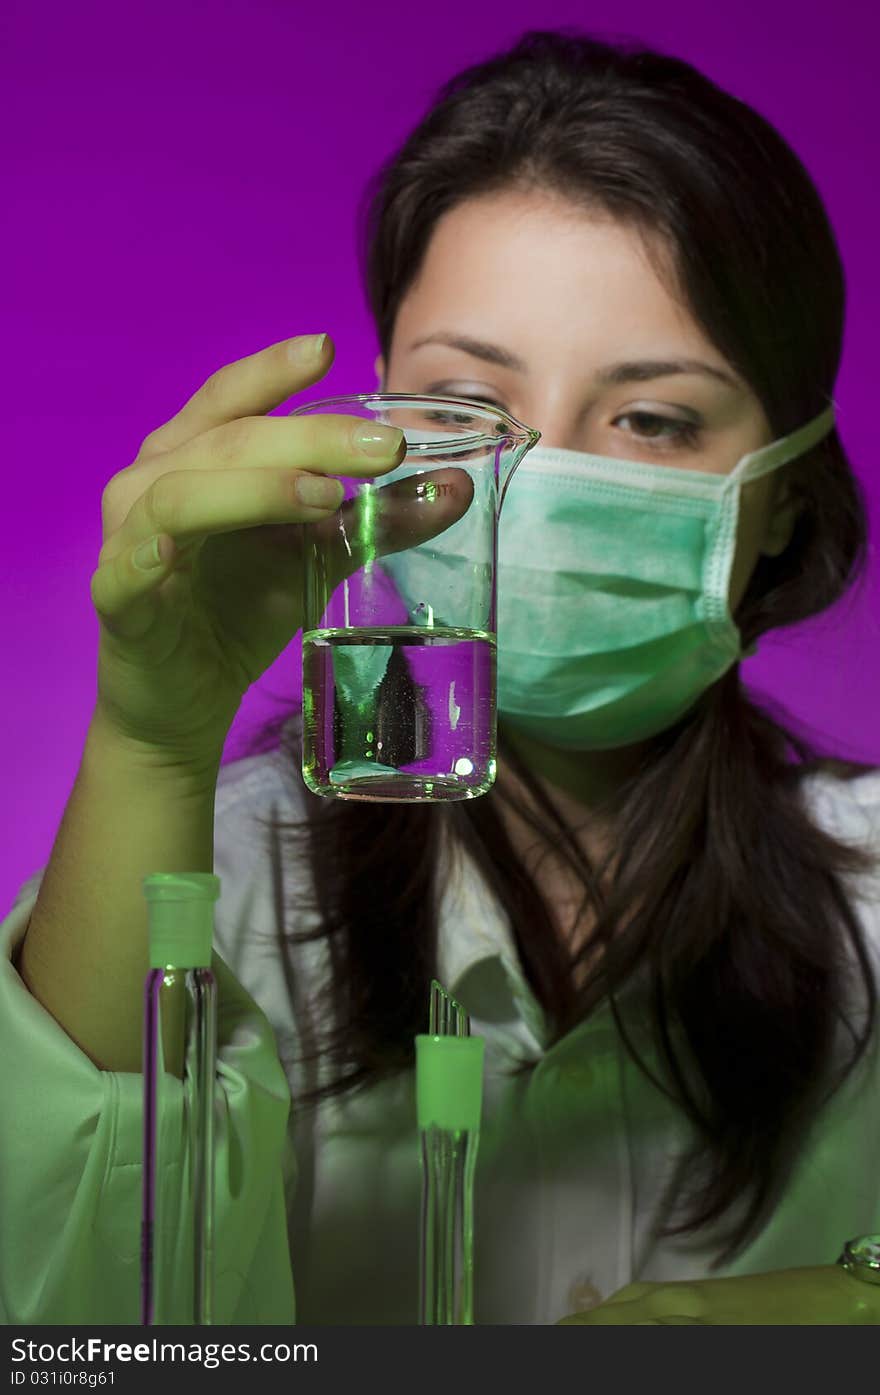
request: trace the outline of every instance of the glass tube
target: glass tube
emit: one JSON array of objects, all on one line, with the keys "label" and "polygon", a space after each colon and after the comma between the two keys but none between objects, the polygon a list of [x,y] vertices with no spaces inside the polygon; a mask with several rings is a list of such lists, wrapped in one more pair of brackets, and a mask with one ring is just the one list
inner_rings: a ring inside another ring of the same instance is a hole
[{"label": "glass tube", "polygon": [[471,1130],[450,1130],[433,1125],[421,1131],[423,1177],[420,1306],[420,1325],[473,1325],[473,1188],[479,1133]]},{"label": "glass tube", "polygon": [[[141,1240],[141,1324],[214,1324],[214,1247],[215,1087],[217,1052],[217,985],[211,967],[214,903],[220,895],[220,879],[209,873],[175,874],[155,872],[142,880],[148,906],[150,968],[145,982],[143,1048],[144,1111]],[[183,1157],[178,1194],[169,1193],[170,1179],[163,1165],[163,1140],[177,1132],[175,1152]]]},{"label": "glass tube", "polygon": [[[214,1084],[216,1072],[217,1030],[216,980],[211,970],[202,966],[183,970],[170,966],[149,971],[145,988],[144,1037],[144,1151],[141,1262],[141,1321],[144,1326],[177,1323],[212,1325],[214,1321]],[[192,1245],[188,1236],[183,1251],[192,1257],[192,1277],[175,1280],[178,1310],[170,1312],[174,1300],[169,1282],[172,1260],[169,1230],[162,1213],[160,1127],[168,1092],[165,1045],[174,1039],[180,1013],[181,988],[185,1012],[184,1033],[183,1103],[188,1195],[183,1196],[183,1219],[192,1219]]]},{"label": "glass tube", "polygon": [[422,1185],[419,1322],[423,1325],[473,1325],[474,1249],[473,1195],[481,1116],[484,1040],[470,1035],[470,1020],[464,1009],[434,979],[432,983],[429,1010],[430,1034],[416,1037],[416,1096],[422,1160]]}]

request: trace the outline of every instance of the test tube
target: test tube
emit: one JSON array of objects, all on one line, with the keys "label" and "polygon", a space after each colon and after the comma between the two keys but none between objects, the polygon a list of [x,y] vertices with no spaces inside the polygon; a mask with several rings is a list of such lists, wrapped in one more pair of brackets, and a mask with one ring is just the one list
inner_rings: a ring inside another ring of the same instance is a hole
[{"label": "test tube", "polygon": [[473,1189],[481,1117],[484,1038],[471,1036],[421,1035],[416,1037],[416,1093],[423,1168],[419,1321],[421,1325],[473,1325]]},{"label": "test tube", "polygon": [[[210,966],[213,935],[213,907],[220,894],[220,878],[210,873],[155,873],[143,877],[142,886],[148,909],[150,968],[145,982],[143,1049],[144,1109],[141,1244],[141,1325],[187,1324],[210,1325],[214,1322],[214,1093],[217,1047],[216,981]],[[180,1125],[184,1157],[181,1193],[171,1215],[167,1194],[168,1179],[163,1176],[163,1130]],[[182,1092],[171,1086],[166,1060],[183,1062]],[[181,1099],[182,1118],[168,1118],[167,1101]],[[187,1233],[172,1232],[176,1216]],[[174,1257],[184,1255],[182,1271]]]}]

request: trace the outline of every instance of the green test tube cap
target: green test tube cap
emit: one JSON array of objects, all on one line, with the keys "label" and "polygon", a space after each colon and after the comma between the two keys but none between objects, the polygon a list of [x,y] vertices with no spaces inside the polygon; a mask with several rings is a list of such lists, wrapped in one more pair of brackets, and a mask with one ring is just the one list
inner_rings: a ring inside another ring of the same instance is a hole
[{"label": "green test tube cap", "polygon": [[416,1086],[418,1126],[422,1130],[433,1125],[444,1129],[477,1131],[480,1127],[482,1096],[482,1080],[485,1043],[481,1036],[418,1035],[415,1039],[416,1051]]},{"label": "green test tube cap", "polygon": [[214,925],[214,904],[220,896],[221,885],[219,877],[211,873],[153,873],[142,877],[143,893],[148,905],[149,931],[149,960],[151,968],[175,967],[180,968],[210,967]]}]

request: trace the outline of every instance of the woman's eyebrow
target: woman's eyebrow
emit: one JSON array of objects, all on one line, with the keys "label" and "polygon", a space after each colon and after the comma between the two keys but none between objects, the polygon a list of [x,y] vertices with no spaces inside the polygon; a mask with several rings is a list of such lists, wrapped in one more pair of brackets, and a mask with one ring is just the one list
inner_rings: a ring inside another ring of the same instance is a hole
[{"label": "woman's eyebrow", "polygon": [[[626,361],[608,365],[597,371],[595,378],[599,384],[618,384],[649,381],[655,378],[687,373],[699,373],[710,376],[737,390],[741,389],[741,384],[724,370],[703,361],[689,358]],[[409,346],[411,351],[430,344],[443,344],[495,365],[515,372],[526,373],[529,369],[524,360],[498,345],[464,336],[445,332],[439,332],[418,340]]]},{"label": "woman's eyebrow", "polygon": [[409,346],[410,351],[431,344],[441,344],[458,349],[468,354],[498,366],[517,372],[524,373],[528,372],[526,363],[520,358],[499,346],[464,336],[441,331],[416,341]]},{"label": "woman's eyebrow", "polygon": [[619,363],[607,366],[596,373],[596,380],[601,383],[617,384],[631,382],[640,382],[676,374],[697,373],[710,376],[737,390],[742,386],[735,378],[723,370],[704,361],[687,358],[663,360],[643,360]]}]

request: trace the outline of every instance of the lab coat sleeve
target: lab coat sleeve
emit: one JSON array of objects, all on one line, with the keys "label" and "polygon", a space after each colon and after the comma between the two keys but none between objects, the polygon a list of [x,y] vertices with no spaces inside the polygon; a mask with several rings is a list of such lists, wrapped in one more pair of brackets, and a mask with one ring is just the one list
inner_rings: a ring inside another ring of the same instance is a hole
[{"label": "lab coat sleeve", "polygon": [[[140,1233],[142,1198],[143,1076],[99,1069],[25,987],[12,962],[36,901],[42,870],[22,887],[9,914],[0,923],[0,1059],[4,1064],[0,1100],[0,1320],[4,1324],[138,1324],[140,1320]],[[215,1323],[220,1324],[287,1324],[295,1321],[294,1295],[285,1216],[284,1171],[292,1162],[285,1156],[290,1094],[269,1022],[216,953],[211,964],[217,979],[218,1013]],[[163,1191],[170,1215],[182,1203],[181,1082],[173,1080],[162,1105]],[[171,1315],[164,1321],[188,1321]]]}]

